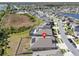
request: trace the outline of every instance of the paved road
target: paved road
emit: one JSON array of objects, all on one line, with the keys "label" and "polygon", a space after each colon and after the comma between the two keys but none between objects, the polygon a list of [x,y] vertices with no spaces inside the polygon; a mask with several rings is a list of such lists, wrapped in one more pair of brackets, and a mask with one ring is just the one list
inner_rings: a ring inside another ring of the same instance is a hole
[{"label": "paved road", "polygon": [[60,33],[63,41],[67,46],[72,53],[77,56],[79,56],[79,52],[68,40],[67,36],[65,35],[65,31],[63,27],[64,23],[63,25],[62,20],[58,21],[57,21],[59,28]]},{"label": "paved road", "polygon": [[56,49],[58,50],[49,50],[41,51],[37,51],[33,53],[33,56],[47,56],[45,55],[50,56],[62,56],[62,52],[61,54],[60,50]]}]

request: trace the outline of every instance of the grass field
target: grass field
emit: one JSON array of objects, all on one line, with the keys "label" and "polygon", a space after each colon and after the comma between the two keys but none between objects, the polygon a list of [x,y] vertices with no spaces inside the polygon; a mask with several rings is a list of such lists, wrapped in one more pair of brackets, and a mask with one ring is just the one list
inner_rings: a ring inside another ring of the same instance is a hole
[{"label": "grass field", "polygon": [[[7,55],[14,55],[16,51],[18,45],[21,38],[30,36],[28,35],[28,31],[24,31],[26,32],[17,33],[11,34],[9,39],[8,37],[9,42],[10,40],[9,44],[10,48],[5,50],[8,52],[7,53]],[[29,40],[29,39],[28,38],[28,40]],[[27,43],[27,42],[26,41],[26,43]]]},{"label": "grass field", "polygon": [[78,44],[79,44],[79,39],[75,39],[74,41]]}]

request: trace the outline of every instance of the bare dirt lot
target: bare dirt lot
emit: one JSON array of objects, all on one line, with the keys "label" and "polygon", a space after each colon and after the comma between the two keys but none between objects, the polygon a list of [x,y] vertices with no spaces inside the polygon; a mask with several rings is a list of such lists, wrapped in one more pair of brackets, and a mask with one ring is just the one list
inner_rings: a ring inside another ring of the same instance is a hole
[{"label": "bare dirt lot", "polygon": [[31,19],[27,16],[18,14],[8,14],[10,15],[6,15],[1,22],[3,26],[8,27],[12,27],[10,26],[15,27],[19,27],[26,26],[27,27],[33,25],[34,23],[29,20]]}]

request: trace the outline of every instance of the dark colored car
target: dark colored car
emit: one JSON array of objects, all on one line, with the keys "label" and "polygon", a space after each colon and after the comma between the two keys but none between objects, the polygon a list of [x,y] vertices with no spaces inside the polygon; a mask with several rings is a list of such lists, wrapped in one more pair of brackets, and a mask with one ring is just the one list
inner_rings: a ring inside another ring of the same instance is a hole
[{"label": "dark colored car", "polygon": [[77,48],[77,47],[74,42],[70,39],[68,39],[71,44],[76,48]]}]

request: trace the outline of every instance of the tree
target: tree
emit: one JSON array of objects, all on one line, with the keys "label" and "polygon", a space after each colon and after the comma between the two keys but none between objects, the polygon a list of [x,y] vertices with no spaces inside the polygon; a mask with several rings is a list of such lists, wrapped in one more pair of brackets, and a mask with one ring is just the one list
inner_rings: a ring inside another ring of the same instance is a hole
[{"label": "tree", "polygon": [[8,42],[7,38],[9,37],[6,31],[4,30],[6,29],[0,29],[0,55],[3,55],[6,48],[7,48]]},{"label": "tree", "polygon": [[11,9],[10,4],[7,4],[7,6],[5,12],[7,14],[11,12]]}]

